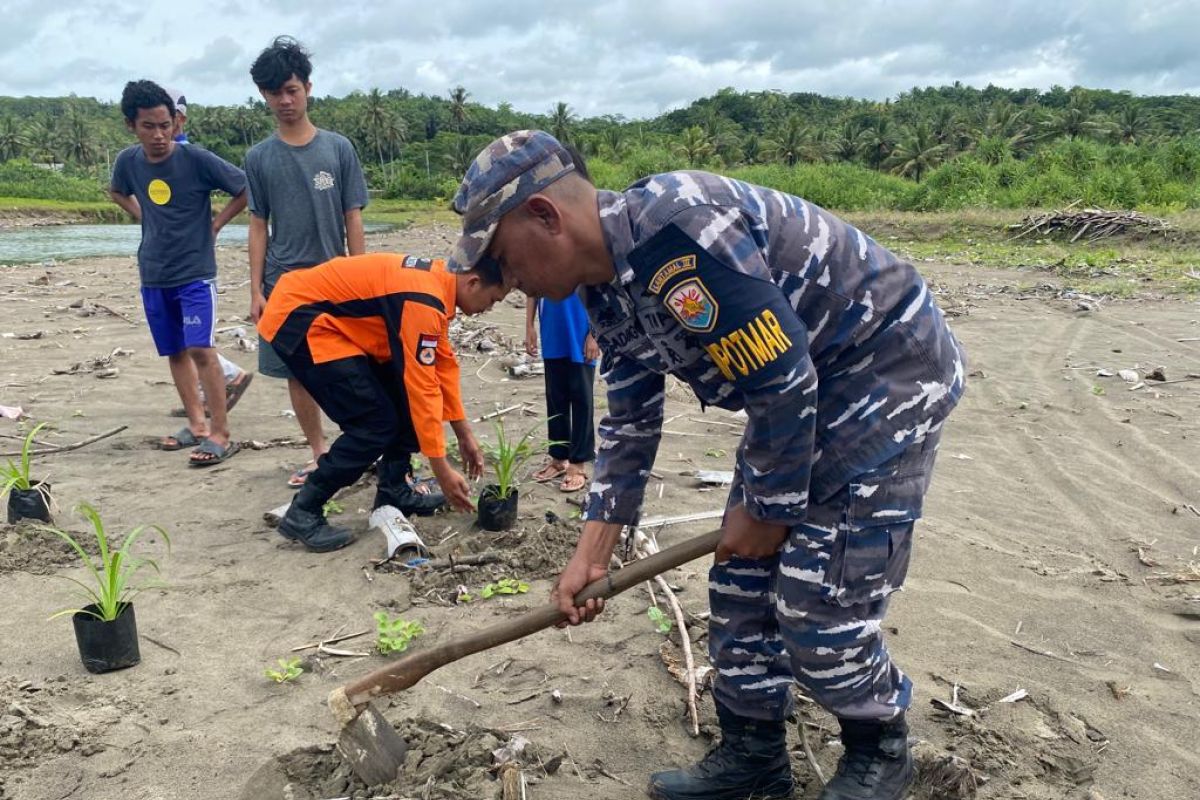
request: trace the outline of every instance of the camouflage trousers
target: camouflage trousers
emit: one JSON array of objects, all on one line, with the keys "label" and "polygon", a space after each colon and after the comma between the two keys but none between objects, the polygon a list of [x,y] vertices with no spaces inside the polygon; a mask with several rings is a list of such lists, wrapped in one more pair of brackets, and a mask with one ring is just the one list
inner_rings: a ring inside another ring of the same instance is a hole
[{"label": "camouflage trousers", "polygon": [[772,559],[732,559],[710,570],[710,657],[717,670],[714,697],[739,716],[780,721],[791,712],[793,682],[824,708],[839,717],[853,719],[890,719],[911,705],[912,683],[891,661],[880,627],[892,593],[901,588],[908,569],[913,531],[932,472],[941,430],[936,428],[895,458],[865,473],[823,502],[810,504],[805,522],[793,527],[782,549]]}]

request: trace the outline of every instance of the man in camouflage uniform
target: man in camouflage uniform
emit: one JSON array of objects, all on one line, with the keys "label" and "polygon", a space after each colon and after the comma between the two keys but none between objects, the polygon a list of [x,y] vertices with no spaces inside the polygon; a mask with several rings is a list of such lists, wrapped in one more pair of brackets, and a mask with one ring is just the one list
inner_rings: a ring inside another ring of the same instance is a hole
[{"label": "man in camouflage uniform", "polygon": [[793,783],[784,737],[793,680],[840,720],[845,753],[821,800],[899,799],[913,776],[904,714],[911,701],[911,681],[891,662],[880,631],[889,597],[903,582],[943,423],[964,389],[963,355],[924,281],[912,267],[842,220],[800,198],[711,174],[681,171],[648,177],[621,192],[598,191],[577,175],[563,147],[546,132],[520,131],[494,141],[472,163],[453,203],[463,218],[463,234],[451,259],[451,269],[467,269],[485,258],[498,262],[507,282],[531,295],[561,299],[580,288],[601,350],[609,405],[580,540],[553,593],[572,625],[595,618],[604,601],[574,607],[573,597],[586,583],[604,576],[623,526],[635,523],[661,434],[666,373],[687,382],[702,404],[748,413],[710,582],[710,654],[719,674],[714,689],[723,742],[695,766],[652,775],[648,792],[657,799],[790,797]]}]

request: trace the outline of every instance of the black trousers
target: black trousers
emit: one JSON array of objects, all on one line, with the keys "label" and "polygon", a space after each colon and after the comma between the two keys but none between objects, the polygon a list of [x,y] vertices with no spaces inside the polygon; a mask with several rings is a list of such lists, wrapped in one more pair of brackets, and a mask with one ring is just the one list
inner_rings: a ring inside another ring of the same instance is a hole
[{"label": "black trousers", "polygon": [[375,461],[381,458],[378,471],[378,489],[373,507],[384,505],[400,506],[400,499],[407,491],[407,478],[411,470],[411,456],[420,449],[407,410],[407,401],[401,376],[391,362],[381,364],[365,356],[346,358],[318,364],[305,351],[281,355],[297,379],[309,392],[325,414],[343,430],[328,451],[318,459],[316,471],[309,476],[306,483],[317,491],[305,494],[322,504],[343,488],[356,482]]},{"label": "black trousers", "polygon": [[591,462],[595,457],[595,436],[593,420],[593,387],[595,370],[594,366],[574,362],[568,358],[552,358],[544,360],[549,439],[554,442],[549,449],[550,458],[577,463]]}]

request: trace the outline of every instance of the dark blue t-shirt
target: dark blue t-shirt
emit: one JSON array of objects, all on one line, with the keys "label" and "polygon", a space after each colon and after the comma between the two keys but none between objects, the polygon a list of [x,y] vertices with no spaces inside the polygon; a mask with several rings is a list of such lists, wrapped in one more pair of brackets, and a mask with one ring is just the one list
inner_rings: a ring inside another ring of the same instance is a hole
[{"label": "dark blue t-shirt", "polygon": [[587,360],[584,355],[584,343],[589,331],[589,321],[585,308],[577,295],[573,294],[561,301],[555,301],[543,298],[539,302],[538,311],[540,319],[541,344],[542,354],[544,359],[565,358],[577,363],[594,363]]},{"label": "dark blue t-shirt", "polygon": [[142,237],[138,252],[140,279],[143,286],[153,288],[171,288],[199,280],[216,278],[216,269],[210,195],[213,190],[222,190],[235,197],[246,189],[246,178],[242,170],[198,146],[191,144],[176,144],[170,157],[159,163],[149,163],[140,144],[121,151],[114,164],[111,186],[113,191],[137,198],[142,214]]}]

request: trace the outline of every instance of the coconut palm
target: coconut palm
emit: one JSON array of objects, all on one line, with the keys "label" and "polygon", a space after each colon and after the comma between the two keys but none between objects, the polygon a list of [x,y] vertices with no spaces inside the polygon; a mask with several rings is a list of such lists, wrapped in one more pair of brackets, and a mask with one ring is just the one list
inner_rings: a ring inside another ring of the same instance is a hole
[{"label": "coconut palm", "polygon": [[570,141],[572,127],[576,121],[576,117],[572,113],[567,103],[559,101],[550,113],[550,132],[561,142],[566,143]]},{"label": "coconut palm", "polygon": [[713,144],[700,126],[690,126],[682,131],[676,147],[677,152],[686,159],[689,167],[695,168],[702,165],[705,160],[714,153]]},{"label": "coconut palm", "polygon": [[383,151],[384,143],[383,130],[387,125],[391,113],[385,103],[384,97],[378,88],[372,88],[366,96],[359,113],[358,126],[363,134],[364,141],[373,145],[381,168],[385,164]]},{"label": "coconut palm", "polygon": [[468,137],[459,135],[455,140],[445,158],[453,173],[457,176],[465,173],[477,154]]},{"label": "coconut palm", "polygon": [[859,149],[868,164],[874,168],[879,168],[891,153],[895,146],[895,138],[889,116],[879,115],[860,131],[858,137]]},{"label": "coconut palm", "polygon": [[1115,137],[1119,142],[1127,144],[1135,144],[1146,139],[1150,132],[1151,118],[1137,105],[1131,102],[1123,106],[1119,112],[1113,125],[1113,132]]},{"label": "coconut palm", "polygon": [[470,119],[470,113],[467,102],[470,95],[463,86],[459,85],[449,91],[450,104],[449,111],[457,133],[462,134],[464,126]]},{"label": "coconut palm", "polygon": [[916,126],[908,128],[901,137],[889,157],[883,162],[883,166],[904,177],[913,177],[919,183],[923,174],[927,173],[941,164],[948,146],[938,142],[929,124],[921,121]]},{"label": "coconut palm", "polygon": [[24,153],[28,143],[21,125],[17,118],[13,116],[7,115],[0,119],[0,161],[5,161],[19,157]]},{"label": "coconut palm", "polygon": [[611,157],[615,160],[620,160],[628,149],[628,144],[625,138],[624,132],[620,125],[613,124],[606,127],[601,134],[601,140],[603,145],[608,151]]}]

